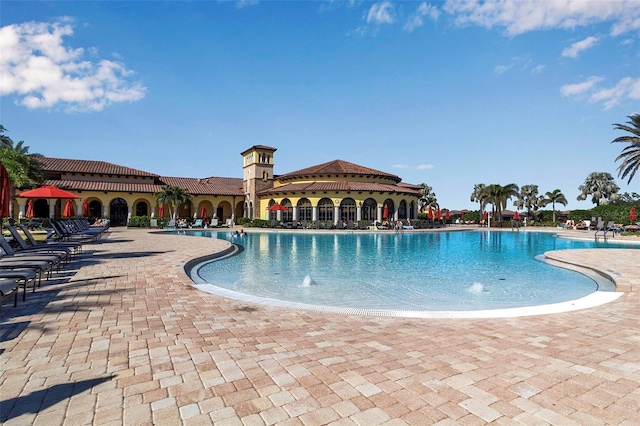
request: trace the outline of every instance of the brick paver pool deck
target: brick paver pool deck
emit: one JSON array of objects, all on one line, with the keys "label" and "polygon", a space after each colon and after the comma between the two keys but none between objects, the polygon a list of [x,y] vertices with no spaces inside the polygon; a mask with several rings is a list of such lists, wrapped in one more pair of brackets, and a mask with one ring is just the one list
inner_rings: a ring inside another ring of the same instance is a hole
[{"label": "brick paver pool deck", "polygon": [[326,314],[269,307],[225,299],[194,289],[183,268],[186,261],[222,250],[226,243],[211,239],[158,234],[142,230],[113,229],[102,242],[86,245],[83,255],[15,309],[7,302],[0,313],[0,421],[7,425],[170,425],[177,424],[262,425],[423,425],[427,424],[624,425],[640,424],[640,250],[579,250],[551,253],[556,259],[598,269],[613,277],[623,296],[604,306],[567,313],[503,319],[420,319]]}]

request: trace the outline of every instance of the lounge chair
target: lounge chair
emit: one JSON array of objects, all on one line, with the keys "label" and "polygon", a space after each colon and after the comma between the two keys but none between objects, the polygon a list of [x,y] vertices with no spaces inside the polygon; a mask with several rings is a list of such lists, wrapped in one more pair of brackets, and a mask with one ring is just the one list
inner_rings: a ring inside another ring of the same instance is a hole
[{"label": "lounge chair", "polygon": [[205,225],[203,225],[203,220],[201,219],[196,219],[194,223],[192,225],[193,228],[201,228]]},{"label": "lounge chair", "polygon": [[27,241],[30,245],[35,247],[40,246],[63,247],[71,249],[73,255],[78,255],[82,250],[82,244],[79,242],[46,242],[40,243],[36,240],[28,229],[24,224],[20,224],[22,225],[18,225],[24,234],[27,239]]},{"label": "lounge chair", "polygon": [[176,229],[176,221],[173,219],[172,219],[168,221],[165,227],[165,229]]},{"label": "lounge chair", "polygon": [[4,256],[0,257],[0,264],[8,265],[9,264],[15,265],[16,268],[21,267],[36,267],[34,266],[27,266],[30,262],[34,262],[38,264],[41,262],[46,262],[49,266],[49,268],[39,268],[42,270],[47,269],[49,276],[53,269],[59,270],[64,257],[62,254],[51,253],[23,252],[18,252],[14,251],[7,241],[2,237],[0,240],[0,247],[5,254]]},{"label": "lounge chair", "polygon": [[9,225],[5,227],[10,231],[10,232],[14,240],[20,247],[18,251],[20,253],[39,253],[54,254],[58,256],[63,263],[67,264],[71,253],[71,249],[63,247],[55,247],[46,245],[44,246],[31,246],[25,241],[17,230],[14,226]]},{"label": "lounge chair", "polygon": [[13,294],[14,300],[13,306],[16,307],[18,298],[18,291],[19,287],[16,281],[12,279],[0,279],[0,309],[5,299],[11,297]]},{"label": "lounge chair", "polygon": [[16,283],[24,289],[23,294],[23,302],[26,298],[27,287],[31,284],[32,288],[32,292],[35,292],[36,285],[40,286],[41,282],[41,275],[40,271],[36,269],[25,268],[9,269],[0,269],[0,279],[12,279],[16,281]]}]

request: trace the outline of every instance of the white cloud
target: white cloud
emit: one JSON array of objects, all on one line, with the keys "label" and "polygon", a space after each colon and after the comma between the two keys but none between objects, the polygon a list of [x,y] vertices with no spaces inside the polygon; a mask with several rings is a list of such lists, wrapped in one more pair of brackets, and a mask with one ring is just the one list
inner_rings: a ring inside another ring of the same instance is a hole
[{"label": "white cloud", "polygon": [[543,72],[545,68],[545,65],[537,65],[531,69],[531,73],[534,74],[539,74]]},{"label": "white cloud", "polygon": [[598,83],[604,79],[602,77],[592,76],[587,79],[586,81],[579,83],[564,85],[561,88],[561,92],[562,96],[566,97],[571,96],[576,96],[584,93],[589,91]]},{"label": "white cloud", "polygon": [[619,104],[623,100],[627,99],[636,100],[640,100],[640,78],[635,79],[630,77],[625,77],[618,82],[615,86],[597,91],[591,95],[589,101],[595,103],[600,102],[604,102],[605,109],[609,109]]},{"label": "white cloud", "polygon": [[428,17],[435,21],[439,16],[439,10],[435,7],[424,2],[419,5],[414,14],[409,17],[403,28],[406,32],[411,32],[415,29],[422,26],[424,23],[424,17]]},{"label": "white cloud", "polygon": [[394,164],[392,167],[394,168],[405,169],[409,167],[408,165],[404,164]]},{"label": "white cloud", "polygon": [[507,34],[512,36],[532,31],[548,29],[572,29],[602,22],[612,22],[611,35],[615,36],[635,30],[640,29],[640,3],[636,0],[614,0],[600,1],[566,0],[562,1],[556,0],[533,1],[511,0],[447,0],[443,8],[447,12],[454,15],[457,25],[476,25],[489,28],[496,27],[504,27]]},{"label": "white cloud", "polygon": [[239,9],[246,7],[257,5],[260,2],[257,0],[237,0],[236,4],[236,8]]},{"label": "white cloud", "polygon": [[598,87],[598,83],[604,80],[603,78],[594,76],[581,83],[566,85],[561,88],[562,95],[566,97],[574,97],[587,94],[589,103],[603,103],[605,109],[609,109],[617,105],[624,100],[631,100],[635,101],[640,100],[640,78],[624,77],[614,87],[602,88]]},{"label": "white cloud", "polygon": [[581,52],[590,48],[594,46],[599,40],[599,37],[591,36],[572,44],[570,47],[566,48],[562,51],[562,57],[576,58]]},{"label": "white cloud", "polygon": [[384,2],[373,4],[369,10],[366,19],[367,23],[384,24],[390,24],[395,22],[393,15],[393,4],[388,1],[384,1]]},{"label": "white cloud", "polygon": [[419,170],[428,170],[434,168],[435,166],[431,164],[421,164],[415,167],[415,168]]},{"label": "white cloud", "polygon": [[498,65],[494,68],[494,72],[499,75],[502,74],[507,71],[513,66],[511,65]]},{"label": "white cloud", "polygon": [[[107,105],[119,102],[129,102],[141,99],[145,96],[146,88],[139,83],[128,81],[133,74],[123,63],[103,59],[96,62],[83,59],[85,53],[83,48],[74,49],[64,46],[63,37],[73,35],[73,29],[67,17],[53,23],[39,22],[31,22],[11,25],[0,28],[0,81],[0,96],[15,95],[19,97],[18,103],[30,109],[49,108],[60,105],[68,111],[100,111]],[[98,53],[97,49],[89,48],[89,53],[92,57]]]}]

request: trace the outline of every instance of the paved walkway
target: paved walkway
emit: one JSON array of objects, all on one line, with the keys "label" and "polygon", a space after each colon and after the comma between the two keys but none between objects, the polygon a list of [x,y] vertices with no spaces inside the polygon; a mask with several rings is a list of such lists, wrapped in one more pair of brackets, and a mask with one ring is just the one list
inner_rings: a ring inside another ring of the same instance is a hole
[{"label": "paved walkway", "polygon": [[227,243],[210,239],[165,235],[140,230],[113,229],[103,242],[86,246],[83,256],[15,309],[6,303],[0,314],[0,421],[7,425],[162,425],[185,424],[254,425],[273,424],[296,425],[447,425],[514,424],[537,425],[640,425],[640,250],[581,250],[551,253],[554,258],[598,269],[613,277],[624,295],[612,303],[596,308],[561,314],[503,319],[418,319],[332,315],[267,307],[227,300],[193,289],[182,267],[190,259],[220,251]]}]

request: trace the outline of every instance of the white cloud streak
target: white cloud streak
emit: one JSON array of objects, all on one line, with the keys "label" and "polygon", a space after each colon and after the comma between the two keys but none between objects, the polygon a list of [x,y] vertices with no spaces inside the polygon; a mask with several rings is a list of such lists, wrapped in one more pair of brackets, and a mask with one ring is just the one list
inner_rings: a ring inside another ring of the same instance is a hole
[{"label": "white cloud streak", "polygon": [[[93,62],[83,59],[84,49],[80,48],[74,49],[66,47],[63,42],[64,37],[74,35],[70,19],[65,18],[53,23],[33,22],[11,25],[0,28],[0,68],[0,96],[17,95],[19,99],[17,103],[25,106],[30,109],[49,108],[61,106],[67,111],[101,111],[106,106],[115,103],[137,101],[145,96],[146,88],[138,82],[129,82],[133,74],[123,63],[103,59]],[[95,53],[95,49],[89,48],[89,53]]]},{"label": "white cloud streak", "polygon": [[447,0],[443,8],[447,12],[453,15],[457,24],[462,26],[476,25],[488,28],[497,27],[503,27],[508,35],[513,36],[532,31],[551,29],[571,29],[608,21],[612,21],[611,35],[615,36],[632,31],[640,29],[640,3],[636,0],[614,0],[600,1],[566,0],[562,1],[556,0],[533,1],[511,0]]},{"label": "white cloud streak", "polygon": [[596,45],[600,38],[593,36],[591,36],[577,42],[566,48],[562,52],[563,57],[575,58],[579,56],[579,54],[585,50],[589,49]]},{"label": "white cloud streak", "polygon": [[419,170],[428,170],[434,168],[435,166],[431,164],[421,164],[415,167],[415,168]]},{"label": "white cloud streak", "polygon": [[367,16],[366,21],[367,23],[382,24],[390,24],[395,22],[393,15],[393,4],[389,1],[384,1],[384,2],[373,4],[369,10]]},{"label": "white cloud streak", "polygon": [[410,32],[423,25],[424,25],[424,18],[428,17],[434,21],[438,19],[440,11],[435,7],[424,2],[419,5],[414,14],[409,17],[403,28],[405,31]]},{"label": "white cloud streak", "polygon": [[583,82],[579,83],[562,86],[561,91],[562,96],[567,97],[587,97],[588,101],[592,103],[603,103],[605,111],[619,104],[623,101],[628,100],[636,101],[640,100],[640,78],[624,77],[612,87],[602,88],[597,84],[605,80],[601,77],[593,76]]}]

